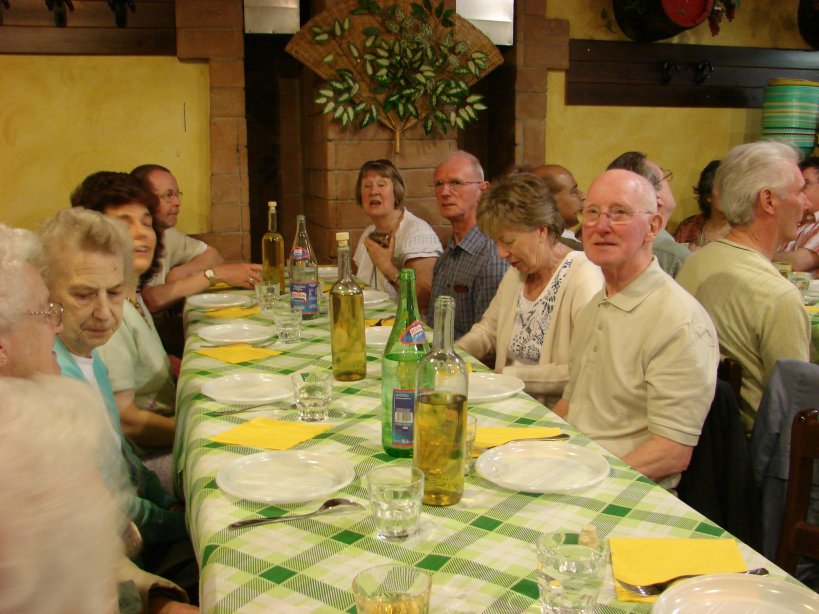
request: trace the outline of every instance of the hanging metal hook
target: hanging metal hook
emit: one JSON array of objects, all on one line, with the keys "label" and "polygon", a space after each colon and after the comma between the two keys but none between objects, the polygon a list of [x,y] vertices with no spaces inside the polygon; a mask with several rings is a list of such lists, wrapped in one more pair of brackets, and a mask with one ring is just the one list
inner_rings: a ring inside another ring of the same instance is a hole
[{"label": "hanging metal hook", "polygon": [[679,71],[679,67],[675,60],[671,59],[667,59],[662,65],[662,79],[661,81],[663,85],[667,85],[672,81],[673,74]]},{"label": "hanging metal hook", "polygon": [[46,5],[49,10],[54,13],[54,22],[57,27],[65,27],[67,24],[67,16],[66,7],[73,12],[74,10],[74,6],[72,0],[45,0]]},{"label": "hanging metal hook", "polygon": [[705,60],[697,64],[695,74],[694,81],[696,85],[702,85],[710,76],[710,74],[715,70],[709,61]]},{"label": "hanging metal hook", "polygon": [[115,23],[117,27],[122,28],[127,27],[127,9],[131,9],[131,12],[135,12],[135,4],[134,0],[108,0],[108,5],[115,14]]}]

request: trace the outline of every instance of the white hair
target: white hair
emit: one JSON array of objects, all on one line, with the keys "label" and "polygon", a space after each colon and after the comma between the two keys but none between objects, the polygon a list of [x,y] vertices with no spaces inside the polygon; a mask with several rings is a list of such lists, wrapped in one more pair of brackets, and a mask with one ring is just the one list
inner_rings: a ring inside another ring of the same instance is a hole
[{"label": "white hair", "polygon": [[773,141],[760,141],[737,146],[730,150],[716,171],[714,182],[714,188],[719,197],[719,204],[729,223],[734,226],[745,226],[753,222],[756,212],[758,196],[763,190],[768,189],[778,196],[782,196],[787,187],[791,185],[796,178],[797,168],[789,169],[799,163],[801,156],[797,150],[784,143]]},{"label": "white hair", "polygon": [[25,281],[25,265],[29,264],[38,269],[42,269],[43,254],[41,244],[38,237],[28,230],[12,228],[0,223],[0,329],[7,328],[17,321],[29,302],[30,296],[30,290]]},{"label": "white hair", "polygon": [[37,376],[31,380],[6,377],[0,379],[0,475],[3,484],[0,495],[0,614],[117,613],[116,565],[123,557],[121,536],[125,518],[120,512],[119,493],[114,496],[100,475],[100,466],[106,464],[107,482],[114,473],[123,480],[122,458],[112,441],[109,422],[101,401],[88,386],[80,382],[57,376]]},{"label": "white hair", "polygon": [[477,179],[484,182],[485,177],[483,168],[478,158],[469,152],[462,150],[457,150],[450,153],[437,165],[439,166],[453,159],[464,159],[470,164]]}]

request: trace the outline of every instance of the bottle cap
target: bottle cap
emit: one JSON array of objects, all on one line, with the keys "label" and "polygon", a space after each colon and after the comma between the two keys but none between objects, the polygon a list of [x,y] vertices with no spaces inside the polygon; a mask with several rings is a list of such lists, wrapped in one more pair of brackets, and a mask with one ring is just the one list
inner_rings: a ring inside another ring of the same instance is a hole
[{"label": "bottle cap", "polygon": [[337,232],[336,235],[336,239],[339,244],[343,244],[346,245],[349,239],[349,233],[347,232]]},{"label": "bottle cap", "polygon": [[277,202],[275,201],[268,201],[268,207],[272,209],[275,209],[277,206]]}]

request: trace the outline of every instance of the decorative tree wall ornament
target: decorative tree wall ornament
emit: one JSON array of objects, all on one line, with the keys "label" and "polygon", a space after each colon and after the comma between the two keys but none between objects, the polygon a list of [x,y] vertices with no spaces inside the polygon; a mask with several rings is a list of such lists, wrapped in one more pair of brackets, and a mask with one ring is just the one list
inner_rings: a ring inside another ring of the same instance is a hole
[{"label": "decorative tree wall ornament", "polygon": [[345,126],[356,125],[362,128],[378,120],[394,132],[396,153],[400,151],[400,133],[420,121],[426,134],[436,129],[445,134],[448,128],[462,128],[477,117],[477,112],[487,109],[482,96],[471,92],[469,87],[504,62],[495,45],[480,31],[441,2],[398,0],[388,6],[373,0],[349,0],[339,3],[310,20],[288,43],[285,50],[326,80],[319,89],[315,101],[323,106],[323,112]]}]

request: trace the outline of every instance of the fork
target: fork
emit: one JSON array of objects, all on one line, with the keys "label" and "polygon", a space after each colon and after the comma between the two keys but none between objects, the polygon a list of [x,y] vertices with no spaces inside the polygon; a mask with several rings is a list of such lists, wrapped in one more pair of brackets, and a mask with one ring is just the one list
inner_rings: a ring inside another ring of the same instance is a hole
[{"label": "fork", "polygon": [[[644,597],[659,595],[672,584],[680,580],[701,576],[706,574],[691,574],[689,575],[682,575],[660,582],[644,585],[631,584],[618,579],[616,581],[623,587],[629,591]],[[764,576],[769,574],[768,570],[764,568],[756,568],[739,573],[750,575]]]}]

